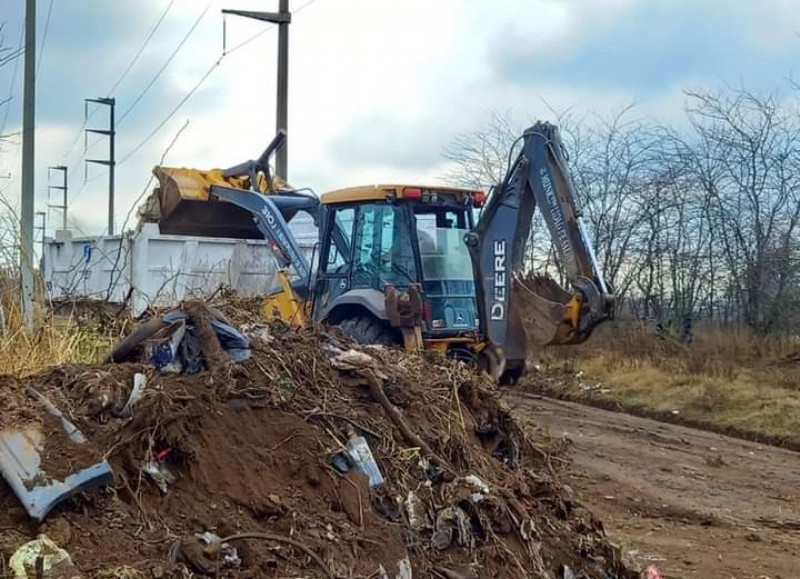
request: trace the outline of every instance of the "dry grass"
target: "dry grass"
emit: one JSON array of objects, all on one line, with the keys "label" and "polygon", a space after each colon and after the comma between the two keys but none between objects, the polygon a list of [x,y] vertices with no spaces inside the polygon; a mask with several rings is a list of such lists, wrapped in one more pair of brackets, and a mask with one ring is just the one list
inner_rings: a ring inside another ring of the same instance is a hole
[{"label": "dry grass", "polygon": [[44,314],[41,307],[33,332],[24,327],[19,305],[14,300],[2,300],[4,323],[4,331],[0,340],[0,375],[9,375],[22,376],[38,371],[45,367],[66,363],[90,363],[99,361],[107,353],[120,335],[120,328],[69,314],[55,317]]},{"label": "dry grass", "polygon": [[709,424],[719,428],[800,441],[800,362],[789,359],[800,351],[800,341],[786,338],[764,338],[742,329],[698,328],[693,343],[684,345],[670,338],[660,338],[647,328],[634,324],[616,324],[605,328],[584,345],[566,349],[550,349],[541,354],[544,365],[550,368],[583,371],[580,380],[549,380],[550,388],[567,397],[617,403],[623,406],[670,414],[689,421]]}]

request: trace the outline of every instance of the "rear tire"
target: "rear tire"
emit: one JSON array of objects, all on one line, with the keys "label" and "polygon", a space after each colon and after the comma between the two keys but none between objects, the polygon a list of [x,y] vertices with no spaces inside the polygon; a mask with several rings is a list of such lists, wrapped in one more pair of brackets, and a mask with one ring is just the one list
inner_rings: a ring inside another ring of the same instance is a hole
[{"label": "rear tire", "polygon": [[371,315],[360,315],[352,318],[342,320],[337,325],[341,330],[360,344],[369,345],[398,346],[401,342],[398,333],[385,322]]}]

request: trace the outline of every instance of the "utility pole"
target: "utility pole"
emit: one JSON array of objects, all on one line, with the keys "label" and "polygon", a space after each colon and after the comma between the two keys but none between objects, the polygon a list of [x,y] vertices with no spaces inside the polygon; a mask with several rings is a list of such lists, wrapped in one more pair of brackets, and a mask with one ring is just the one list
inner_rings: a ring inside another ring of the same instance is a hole
[{"label": "utility pole", "polygon": [[[289,27],[291,20],[291,14],[289,10],[289,0],[279,0],[279,12],[261,12],[226,9],[222,10],[222,14],[230,14],[277,24],[278,28],[277,97],[276,126],[276,133],[283,129],[288,134],[288,69]],[[276,175],[288,181],[288,143],[284,138],[284,144],[276,153]]]},{"label": "utility pole", "polygon": [[[62,229],[67,230],[68,206],[68,167],[66,166],[60,165],[48,167],[48,208],[59,209],[62,211]],[[50,191],[54,189],[62,191],[63,195],[63,201],[61,205],[54,205],[49,203]],[[63,177],[62,181],[62,185],[54,185],[50,184],[51,171],[57,171],[61,172]]]},{"label": "utility pole", "polygon": [[33,229],[41,232],[41,260],[44,261],[45,249],[45,240],[47,220],[46,216],[46,212],[42,211],[36,211],[34,215],[41,218],[41,224]]},{"label": "utility pole", "polygon": [[288,61],[289,39],[289,26],[291,19],[289,8],[289,0],[279,0],[279,16],[285,16],[285,20],[280,20],[278,24],[278,52],[277,75],[277,100],[276,123],[276,135],[282,128],[287,136],[282,147],[276,152],[276,174],[288,182]]},{"label": "utility pole", "polygon": [[36,43],[36,0],[25,0],[25,34],[23,120],[22,171],[20,214],[20,250],[19,255],[22,290],[21,301],[24,323],[31,330],[33,326],[33,234],[35,183],[34,176],[35,81]]},{"label": "utility pole", "polygon": [[95,103],[109,107],[109,129],[85,129],[86,133],[93,133],[103,135],[109,137],[109,154],[108,159],[87,159],[86,162],[109,166],[108,205],[108,224],[107,228],[109,236],[114,234],[114,211],[115,187],[115,98],[100,97],[96,99],[85,99],[85,116],[88,112],[88,103]]}]

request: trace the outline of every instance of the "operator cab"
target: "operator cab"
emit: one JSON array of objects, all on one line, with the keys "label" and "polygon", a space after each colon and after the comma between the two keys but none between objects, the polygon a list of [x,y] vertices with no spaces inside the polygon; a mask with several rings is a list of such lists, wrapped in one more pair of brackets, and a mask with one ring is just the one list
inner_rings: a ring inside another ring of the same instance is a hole
[{"label": "operator cab", "polygon": [[315,292],[314,317],[337,323],[337,318],[352,317],[354,308],[363,308],[379,319],[385,319],[382,291],[389,283],[402,291],[415,283],[420,283],[423,295],[423,336],[427,339],[448,338],[477,333],[479,324],[473,267],[464,237],[474,226],[474,208],[481,206],[485,197],[483,192],[466,189],[402,185],[379,185],[338,190],[322,195],[322,232],[319,265]]}]

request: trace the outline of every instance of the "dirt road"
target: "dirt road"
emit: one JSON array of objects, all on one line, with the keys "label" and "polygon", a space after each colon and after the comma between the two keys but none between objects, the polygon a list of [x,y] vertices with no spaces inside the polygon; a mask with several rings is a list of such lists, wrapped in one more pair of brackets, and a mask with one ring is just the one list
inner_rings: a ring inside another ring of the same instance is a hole
[{"label": "dirt road", "polygon": [[556,436],[565,436],[573,442],[573,465],[565,482],[575,490],[578,497],[604,521],[606,532],[641,564],[656,563],[666,578],[743,579],[796,579],[800,574],[800,454],[719,435],[522,393],[513,393],[506,398],[520,416],[528,416]]}]

